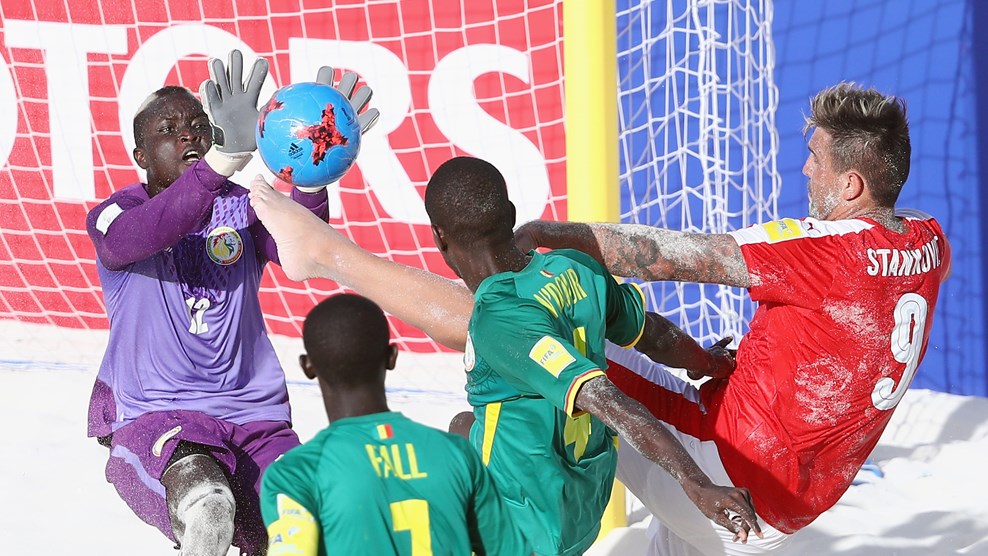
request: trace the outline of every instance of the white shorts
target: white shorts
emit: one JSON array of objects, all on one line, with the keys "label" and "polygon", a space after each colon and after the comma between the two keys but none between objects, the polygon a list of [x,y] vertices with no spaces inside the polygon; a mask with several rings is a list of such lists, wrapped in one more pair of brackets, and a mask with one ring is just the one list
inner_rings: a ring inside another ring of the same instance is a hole
[{"label": "white shorts", "polygon": [[[679,483],[667,471],[644,457],[636,449],[621,440],[618,453],[617,476],[655,517],[649,529],[650,539],[648,554],[668,556],[763,555],[776,553],[788,545],[791,536],[781,532],[759,519],[764,538],[750,534],[747,543],[733,542],[733,533],[705,517],[686,495]],[[677,377],[639,353],[608,344],[607,357],[657,384],[699,403],[698,391],[692,384]],[[723,467],[716,445],[711,441],[702,441],[663,423],[714,483],[723,486],[734,486]]]}]

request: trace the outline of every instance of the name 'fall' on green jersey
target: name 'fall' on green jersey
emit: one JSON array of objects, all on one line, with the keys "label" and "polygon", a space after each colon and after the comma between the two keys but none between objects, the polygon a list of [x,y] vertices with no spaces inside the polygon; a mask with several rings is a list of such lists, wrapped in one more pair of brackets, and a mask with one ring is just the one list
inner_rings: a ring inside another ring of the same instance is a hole
[{"label": "name 'fall' on green jersey", "polygon": [[303,445],[291,450],[269,467],[262,478],[261,498],[262,514],[269,533],[269,556],[280,554],[347,555],[362,554],[414,556],[479,554],[516,556],[532,552],[473,448],[461,437],[418,424],[395,411],[338,419]]}]

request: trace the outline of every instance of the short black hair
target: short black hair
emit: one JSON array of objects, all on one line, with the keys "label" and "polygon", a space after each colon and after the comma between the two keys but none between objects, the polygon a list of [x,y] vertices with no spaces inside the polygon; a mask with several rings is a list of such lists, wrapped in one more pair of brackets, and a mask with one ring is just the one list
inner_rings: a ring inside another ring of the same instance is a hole
[{"label": "short black hair", "polygon": [[465,245],[469,245],[482,240],[488,241],[509,240],[513,237],[514,214],[503,175],[490,163],[477,158],[462,156],[453,158],[439,166],[429,181],[425,193],[425,207],[432,224],[441,227],[449,233],[452,240]]},{"label": "short black hair", "polygon": [[382,372],[389,356],[390,332],[386,316],[379,306],[367,298],[354,294],[345,293],[332,296],[317,304],[308,314],[303,325],[303,343],[309,359],[320,379],[329,384],[353,386],[373,383],[383,378]]},{"label": "short black hair", "polygon": [[135,115],[133,121],[133,127],[135,146],[141,148],[144,146],[144,127],[146,123],[155,113],[150,108],[159,100],[171,96],[181,94],[190,96],[196,98],[192,91],[185,87],[174,85],[170,85],[160,88],[152,93],[142,102]]}]

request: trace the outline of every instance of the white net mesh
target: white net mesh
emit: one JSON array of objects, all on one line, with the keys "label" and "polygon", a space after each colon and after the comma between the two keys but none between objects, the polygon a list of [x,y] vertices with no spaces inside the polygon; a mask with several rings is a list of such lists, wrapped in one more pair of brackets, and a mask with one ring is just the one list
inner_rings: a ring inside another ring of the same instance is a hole
[{"label": "white net mesh", "polygon": [[[561,7],[556,0],[475,0],[455,2],[420,0],[357,0],[318,2],[144,0],[100,3],[0,0],[0,161],[5,162],[0,169],[0,320],[102,331],[107,325],[92,247],[85,230],[85,213],[115,190],[142,179],[131,158],[133,113],[146,94],[168,83],[196,89],[207,74],[205,60],[234,48],[270,59],[272,70],[262,96],[289,82],[313,79],[320,64],[356,71],[376,91],[371,105],[381,109],[381,119],[365,140],[356,166],[331,193],[331,224],[369,250],[399,262],[453,276],[433,246],[420,195],[436,166],[454,155],[469,154],[493,161],[504,173],[522,218],[565,218],[565,147],[563,123]],[[327,280],[300,284],[287,280],[278,268],[270,268],[262,284],[261,301],[272,333],[297,337],[304,315],[319,300],[340,288]],[[403,350],[426,353],[440,351],[437,345],[418,331],[392,319],[393,330]],[[52,327],[42,335],[32,327],[24,340],[38,342],[39,352],[46,353],[61,332]],[[243,184],[262,167],[256,161],[233,179]]]},{"label": "white net mesh", "polygon": [[[775,218],[781,180],[775,164],[778,142],[774,119],[779,97],[773,79],[774,53],[771,35],[772,7],[770,0],[626,0],[618,3],[618,51],[620,155],[622,195],[621,221],[653,225],[690,232],[721,233]],[[720,286],[668,283],[647,285],[651,307],[677,322],[695,337],[708,342],[729,334],[739,337],[753,309],[743,291]]]}]

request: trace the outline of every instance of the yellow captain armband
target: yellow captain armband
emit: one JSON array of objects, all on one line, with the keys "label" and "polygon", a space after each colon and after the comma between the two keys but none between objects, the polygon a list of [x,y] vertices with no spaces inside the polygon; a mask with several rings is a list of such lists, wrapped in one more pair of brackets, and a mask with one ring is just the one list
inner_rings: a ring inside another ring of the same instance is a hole
[{"label": "yellow captain armband", "polygon": [[285,494],[278,494],[276,499],[278,519],[267,527],[269,541],[268,556],[314,556],[318,555],[319,533],[319,526],[312,514],[300,504]]}]

